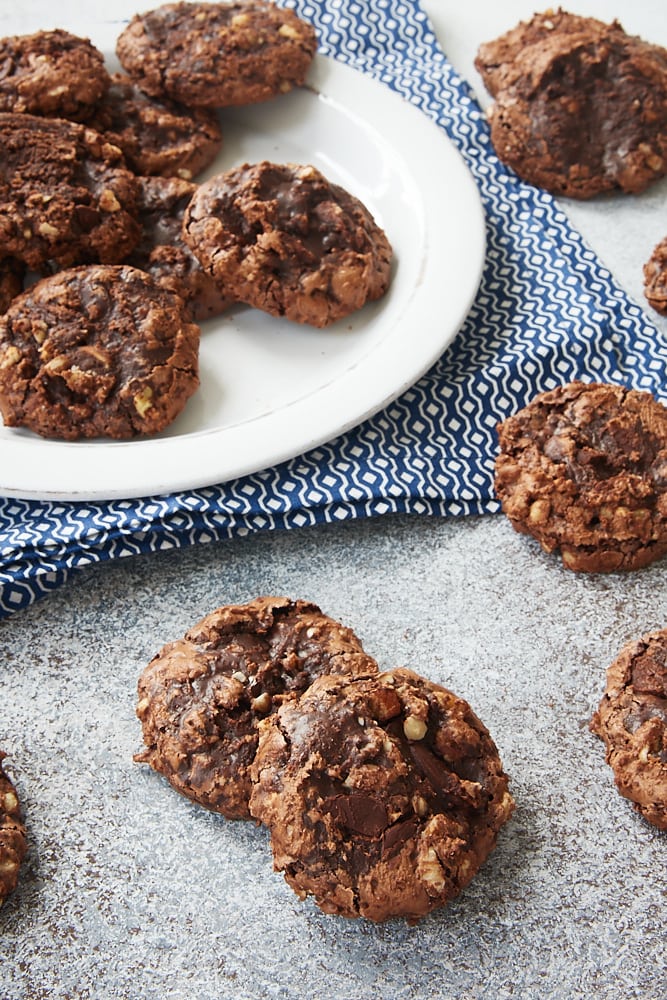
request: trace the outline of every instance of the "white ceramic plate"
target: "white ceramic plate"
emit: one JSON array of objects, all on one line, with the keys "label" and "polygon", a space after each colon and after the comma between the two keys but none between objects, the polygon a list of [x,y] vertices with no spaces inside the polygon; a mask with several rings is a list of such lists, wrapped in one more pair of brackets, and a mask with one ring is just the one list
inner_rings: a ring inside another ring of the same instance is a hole
[{"label": "white ceramic plate", "polygon": [[201,386],[177,420],[160,436],[128,442],[49,442],[22,430],[0,428],[0,494],[41,499],[86,500],[145,496],[210,485],[269,467],[327,441],[372,415],[414,383],[444,351],[459,330],[477,290],[485,253],[484,217],[476,186],[457,150],[428,118],[390,89],[337,62],[317,56],[309,78],[309,86],[261,105],[236,110],[223,116],[224,147],[207,176],[244,161],[309,162],[363,201],[389,236],[396,254],[391,288],[382,300],[322,331],[276,319],[242,306],[202,325],[200,364]]}]

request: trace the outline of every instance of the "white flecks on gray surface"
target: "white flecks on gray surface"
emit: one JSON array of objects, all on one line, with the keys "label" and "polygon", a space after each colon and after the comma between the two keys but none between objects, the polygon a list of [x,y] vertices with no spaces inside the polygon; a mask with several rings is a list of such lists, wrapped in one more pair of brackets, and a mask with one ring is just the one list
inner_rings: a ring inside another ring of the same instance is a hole
[{"label": "white flecks on gray surface", "polygon": [[[390,518],[266,535],[86,569],[62,590],[0,625],[4,709],[1,739],[25,808],[30,850],[19,887],[0,912],[0,996],[5,1000],[42,998],[243,998],[276,997],[387,998],[619,997],[660,999],[667,988],[664,942],[667,840],[616,793],[601,743],[587,729],[602,692],[605,669],[628,638],[666,625],[665,562],[635,574],[589,577],[570,574],[500,517],[461,520]],[[399,920],[380,925],[325,916],[309,901],[301,902],[272,869],[267,831],[249,823],[227,821],[182,799],[161,777],[131,759],[142,743],[135,711],[137,677],[152,654],[215,607],[265,593],[308,598],[356,630],[383,667],[407,665],[466,697],[489,727],[507,768],[518,807],[485,867],[457,900],[412,928]]]}]

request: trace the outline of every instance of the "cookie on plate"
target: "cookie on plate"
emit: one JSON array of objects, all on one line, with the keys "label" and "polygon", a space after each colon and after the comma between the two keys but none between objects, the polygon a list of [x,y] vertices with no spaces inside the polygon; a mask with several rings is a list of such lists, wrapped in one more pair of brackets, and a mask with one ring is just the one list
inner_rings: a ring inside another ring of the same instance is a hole
[{"label": "cookie on plate", "polygon": [[300,695],[321,673],[369,674],[378,670],[375,660],[366,654],[353,631],[329,617],[312,603],[280,597],[261,597],[245,604],[220,607],[208,615],[177,641],[166,644],[143,671],[138,683],[137,714],[141,722],[146,750],[135,757],[165,776],[173,787],[188,798],[231,819],[249,818],[250,769],[256,753],[258,724],[285,701]]},{"label": "cookie on plate", "polygon": [[183,214],[196,188],[195,184],[179,178],[155,176],[151,177],[139,177],[138,219],[142,227],[142,239],[127,259],[128,263],[149,273],[157,283],[181,296],[196,322],[218,315],[234,301],[204,270],[181,237]]},{"label": "cookie on plate", "polygon": [[500,448],[495,467],[495,488],[503,510],[517,531],[533,535],[547,552],[560,552],[564,566],[574,571],[601,572],[639,569],[667,554],[667,409],[649,393],[601,383],[573,382],[536,396],[527,406],[497,426]]},{"label": "cookie on plate", "polygon": [[252,772],[251,814],[270,829],[275,867],[302,899],[310,895],[324,912],[379,921],[398,916],[412,922],[452,899],[470,882],[496,844],[498,832],[512,814],[514,804],[495,744],[468,704],[447,689],[403,668],[363,678],[323,676],[296,702],[287,702],[260,726],[260,742]]},{"label": "cookie on plate", "polygon": [[269,99],[303,83],[316,51],[317,41],[314,28],[291,11],[264,0],[237,0],[230,3],[179,2],[166,4],[132,18],[117,40],[116,53],[125,72],[148,94],[167,97],[192,107],[219,107],[249,104]]},{"label": "cookie on plate", "polygon": [[109,85],[109,74],[105,66],[103,54],[86,38],[82,38],[61,29],[40,31],[32,34],[0,38],[0,111],[75,118],[102,98]]},{"label": "cookie on plate", "polygon": [[23,427],[42,436],[70,440],[103,436],[122,440],[159,432],[174,420],[198,386],[199,327],[189,321],[182,298],[159,286],[148,274],[126,265],[89,265],[62,271],[40,280],[15,299],[0,320],[0,409],[6,426]]},{"label": "cookie on plate", "polygon": [[185,213],[183,236],[208,273],[238,300],[275,316],[322,328],[381,297],[389,286],[392,252],[388,238],[361,201],[336,184],[329,182],[314,166],[265,162],[247,163],[213,177],[199,186]]},{"label": "cookie on plate", "polygon": [[0,113],[0,237],[3,255],[16,257],[32,270],[44,272],[52,268],[92,262],[117,263],[136,245],[140,231],[136,218],[137,179],[126,167],[121,151],[93,130],[78,123],[23,114]]},{"label": "cookie on plate", "polygon": [[7,755],[0,750],[0,908],[17,884],[21,864],[27,852],[26,831],[22,821],[20,806],[16,789],[4,770],[2,762]]},{"label": "cookie on plate", "polygon": [[607,763],[612,767],[618,792],[632,802],[642,816],[660,829],[667,830],[667,629],[646,635],[626,645],[608,669],[605,693],[591,721],[591,730],[605,742]]},{"label": "cookie on plate", "polygon": [[121,148],[130,169],[140,175],[176,176],[189,181],[214,161],[221,147],[222,135],[219,118],[213,110],[198,108],[189,108],[164,98],[159,99],[144,93],[124,74],[114,74],[108,91],[91,116],[85,120],[88,125],[104,135],[105,139]]},{"label": "cookie on plate", "polygon": [[653,249],[651,256],[643,267],[645,297],[652,308],[663,315],[667,315],[667,236]]},{"label": "cookie on plate", "polygon": [[549,9],[478,49],[475,64],[495,101],[490,110],[491,139],[499,157],[523,179],[554,194],[585,199],[606,191],[639,192],[667,173],[667,50],[626,33],[618,22],[609,23]]}]

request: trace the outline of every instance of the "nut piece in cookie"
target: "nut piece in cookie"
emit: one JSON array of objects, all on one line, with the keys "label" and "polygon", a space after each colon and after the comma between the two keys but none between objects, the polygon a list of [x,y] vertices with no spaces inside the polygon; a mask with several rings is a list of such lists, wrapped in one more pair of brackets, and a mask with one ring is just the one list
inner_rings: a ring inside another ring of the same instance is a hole
[{"label": "nut piece in cookie", "polygon": [[211,164],[220,150],[222,139],[220,123],[217,115],[213,110],[188,108],[167,99],[157,99],[142,92],[126,75],[114,74],[106,97],[96,107],[86,123],[104,136],[106,140],[122,150],[129,168],[139,175],[176,176],[189,181]]},{"label": "nut piece in cookie", "polygon": [[0,111],[75,118],[102,98],[109,85],[109,75],[105,67],[103,54],[88,40],[59,29],[0,38]]},{"label": "nut piece in cookie", "polygon": [[181,296],[188,307],[194,320],[199,321],[218,315],[226,309],[233,301],[204,270],[182,238],[183,213],[196,189],[195,184],[178,177],[138,177],[139,195],[137,216],[142,228],[142,239],[125,262],[148,272],[157,283]]},{"label": "nut piece in cookie", "polygon": [[652,633],[626,645],[608,669],[605,693],[591,721],[591,730],[603,740],[606,746],[606,761],[612,767],[618,791],[632,802],[642,816],[660,829],[667,830],[667,629]]},{"label": "nut piece in cookie", "polygon": [[118,37],[116,53],[125,72],[148,94],[167,97],[192,107],[219,107],[249,104],[266,100],[304,83],[317,47],[314,28],[291,11],[264,0],[238,0],[230,3],[177,2],[165,4],[143,14],[136,15]]},{"label": "nut piece in cookie", "polygon": [[119,263],[139,239],[139,226],[135,219],[137,184],[135,177],[126,167],[121,151],[93,130],[77,123],[22,114],[0,113],[0,239],[3,255],[16,257],[33,270],[43,272],[55,266],[64,267],[81,263]]},{"label": "nut piece in cookie", "polygon": [[611,24],[561,11],[546,11],[479,48],[475,64],[495,101],[490,110],[491,138],[498,156],[526,181],[557,194],[583,199],[611,190],[637,193],[667,173],[667,50],[626,34],[618,21]]},{"label": "nut piece in cookie", "polygon": [[469,882],[494,848],[499,830],[511,815],[514,805],[498,753],[487,730],[466,702],[442,687],[404,668],[364,678],[321,677],[298,702],[285,702],[274,716],[261,723],[259,747],[252,773],[251,814],[270,829],[275,867],[302,899],[310,895],[324,912],[379,921],[401,916],[412,922],[454,898]]},{"label": "nut piece in cookie", "polygon": [[643,267],[645,297],[652,308],[663,315],[667,315],[667,236],[654,249],[649,259]]},{"label": "nut piece in cookie", "polygon": [[199,327],[189,321],[182,298],[161,287],[146,273],[126,265],[89,265],[62,271],[39,281],[15,299],[0,320],[0,408],[6,426],[27,428],[42,436],[71,440],[104,436],[121,440],[159,432],[174,420],[198,386]]},{"label": "nut piece in cookie", "polygon": [[276,316],[322,328],[381,297],[389,286],[392,252],[388,239],[364,205],[341,187],[328,181],[314,166],[263,162],[238,166],[201,184],[185,212],[183,236],[206,271],[238,300]]},{"label": "nut piece in cookie", "polygon": [[258,722],[274,713],[283,702],[299,695],[321,674],[333,672],[350,675],[377,673],[377,663],[365,653],[353,631],[327,616],[313,603],[281,597],[261,597],[246,604],[219,607],[190,629],[182,639],[166,644],[143,671],[138,683],[138,713],[147,749],[134,758],[147,763],[164,776],[176,790],[192,800],[231,819],[249,818],[250,768],[256,755]]},{"label": "nut piece in cookie", "polygon": [[17,885],[20,867],[27,852],[26,832],[22,820],[18,797],[15,787],[5,772],[2,763],[7,754],[0,751],[0,907]]},{"label": "nut piece in cookie", "polygon": [[565,567],[580,572],[603,572],[638,569],[667,554],[667,409],[649,393],[606,384],[574,382],[536,396],[527,406],[498,425],[500,450],[495,464],[495,491],[515,530],[535,536],[546,552],[560,552]]}]

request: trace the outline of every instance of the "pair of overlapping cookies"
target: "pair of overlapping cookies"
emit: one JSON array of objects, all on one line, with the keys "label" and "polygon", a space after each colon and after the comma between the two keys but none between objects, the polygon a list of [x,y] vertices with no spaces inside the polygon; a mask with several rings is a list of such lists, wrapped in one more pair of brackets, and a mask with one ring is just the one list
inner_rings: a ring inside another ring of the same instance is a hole
[{"label": "pair of overlapping cookies", "polygon": [[[198,387],[199,322],[238,302],[293,321],[323,328],[383,295],[389,285],[392,251],[388,238],[361,201],[309,165],[264,161],[242,164],[197,185],[192,178],[215,160],[223,138],[217,110],[277,98],[304,81],[317,47],[315,29],[292,12],[265,0],[236,0],[227,4],[173,2],[133,18],[117,39],[117,54],[126,73],[109,76],[101,54],[89,41],[59,30],[1,39],[0,118],[0,307],[0,408],[6,425],[24,427],[43,436],[70,439],[104,436],[119,439],[159,432],[172,422]],[[21,293],[26,270],[46,276]]]}]

